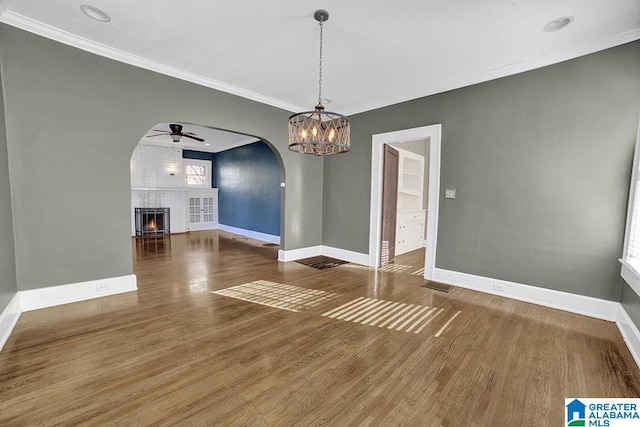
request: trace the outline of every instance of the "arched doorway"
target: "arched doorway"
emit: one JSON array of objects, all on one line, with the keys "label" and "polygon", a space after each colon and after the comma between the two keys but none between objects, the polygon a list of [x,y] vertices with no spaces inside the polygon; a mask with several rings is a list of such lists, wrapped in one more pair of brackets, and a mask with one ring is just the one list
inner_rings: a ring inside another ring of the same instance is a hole
[{"label": "arched doorway", "polygon": [[131,159],[131,222],[132,237],[142,238],[206,230],[222,230],[241,236],[261,240],[276,246],[281,243],[284,206],[284,167],[278,151],[269,143],[262,138],[190,123],[159,123],[148,130],[134,149]]}]

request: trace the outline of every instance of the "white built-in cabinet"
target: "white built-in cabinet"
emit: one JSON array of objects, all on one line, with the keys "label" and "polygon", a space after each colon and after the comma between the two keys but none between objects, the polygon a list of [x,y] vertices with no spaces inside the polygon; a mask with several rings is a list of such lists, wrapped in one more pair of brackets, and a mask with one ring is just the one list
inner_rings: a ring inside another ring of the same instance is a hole
[{"label": "white built-in cabinet", "polygon": [[423,247],[425,235],[426,212],[423,208],[424,188],[424,166],[425,160],[424,156],[404,150],[398,149],[399,154],[397,211],[396,226],[396,243],[395,254],[399,255]]},{"label": "white built-in cabinet", "polygon": [[188,215],[187,231],[205,230],[217,228],[218,224],[218,188],[209,190],[191,191],[187,192]]}]

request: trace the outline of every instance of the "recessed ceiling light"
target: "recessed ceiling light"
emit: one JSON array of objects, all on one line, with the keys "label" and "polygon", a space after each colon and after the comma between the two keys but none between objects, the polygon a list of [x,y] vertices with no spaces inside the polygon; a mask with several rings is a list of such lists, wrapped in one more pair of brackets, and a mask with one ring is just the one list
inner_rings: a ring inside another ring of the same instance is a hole
[{"label": "recessed ceiling light", "polygon": [[205,146],[210,146],[210,143],[204,143]]},{"label": "recessed ceiling light", "polygon": [[562,29],[566,27],[571,24],[574,20],[574,16],[565,16],[553,20],[546,24],[542,29],[546,32],[554,32]]},{"label": "recessed ceiling light", "polygon": [[321,101],[323,104],[331,104],[332,102],[332,100],[327,98],[322,98]]},{"label": "recessed ceiling light", "polygon": [[94,6],[88,5],[81,5],[80,8],[84,14],[97,21],[102,22],[109,22],[111,19],[109,15],[105,12],[98,8]]}]

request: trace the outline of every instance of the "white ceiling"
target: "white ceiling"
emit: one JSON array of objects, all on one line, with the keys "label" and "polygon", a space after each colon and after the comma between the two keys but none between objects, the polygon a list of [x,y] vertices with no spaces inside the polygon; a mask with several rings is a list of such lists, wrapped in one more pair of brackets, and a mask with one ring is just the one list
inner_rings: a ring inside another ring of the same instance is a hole
[{"label": "white ceiling", "polygon": [[[331,18],[325,25],[323,80],[323,97],[333,100],[326,109],[346,114],[352,114],[540,67],[640,39],[640,1],[636,0],[353,0],[289,0],[183,1],[151,0],[0,0],[0,21],[98,54],[296,112],[312,109],[317,99],[319,27],[312,15],[316,9],[328,9]],[[88,18],[79,10],[83,1],[99,8],[111,15],[111,22],[103,23]],[[551,33],[541,30],[547,22],[566,15],[575,16],[575,21],[563,30]]]},{"label": "white ceiling", "polygon": [[245,145],[258,141],[256,137],[190,124],[183,124],[182,133],[192,132],[196,136],[204,139],[206,141],[202,142],[185,137],[181,137],[179,142],[174,143],[169,135],[157,135],[164,131],[170,132],[169,123],[159,123],[147,132],[140,142],[159,144],[169,146],[176,146],[184,149],[208,152],[218,152]]}]

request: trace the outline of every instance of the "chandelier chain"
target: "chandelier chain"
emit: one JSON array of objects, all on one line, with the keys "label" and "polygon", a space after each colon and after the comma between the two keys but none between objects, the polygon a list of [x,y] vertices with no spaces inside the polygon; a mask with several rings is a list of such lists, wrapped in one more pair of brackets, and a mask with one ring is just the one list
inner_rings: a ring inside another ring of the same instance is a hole
[{"label": "chandelier chain", "polygon": [[323,21],[321,20],[319,21],[320,29],[320,41],[319,64],[319,85],[318,104],[322,104],[322,72],[323,50]]}]

